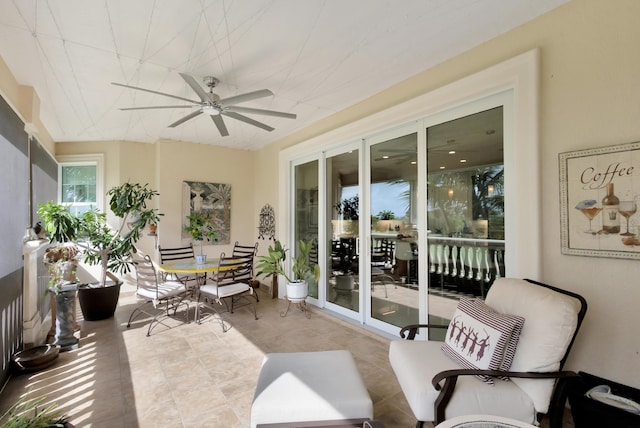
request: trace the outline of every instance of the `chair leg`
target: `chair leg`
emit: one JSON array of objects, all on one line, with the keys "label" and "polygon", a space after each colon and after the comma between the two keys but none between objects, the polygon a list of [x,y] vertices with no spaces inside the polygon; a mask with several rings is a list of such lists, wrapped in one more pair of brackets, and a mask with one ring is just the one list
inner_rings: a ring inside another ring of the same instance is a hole
[{"label": "chair leg", "polygon": [[135,320],[135,318],[143,313],[142,308],[146,305],[152,302],[146,301],[140,305],[134,309],[134,310],[131,314],[127,324],[127,328],[130,328],[131,323]]}]

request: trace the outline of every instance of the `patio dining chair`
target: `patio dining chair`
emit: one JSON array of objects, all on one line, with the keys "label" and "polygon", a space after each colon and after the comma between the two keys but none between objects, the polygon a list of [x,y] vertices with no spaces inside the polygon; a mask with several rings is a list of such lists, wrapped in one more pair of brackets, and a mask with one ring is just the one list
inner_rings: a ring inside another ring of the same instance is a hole
[{"label": "patio dining chair", "polygon": [[[254,259],[257,253],[258,246],[258,242],[251,246],[249,245],[242,245],[236,240],[232,253],[232,257],[237,259],[241,259],[245,258],[250,261],[251,267],[251,276],[253,280],[254,272],[253,268],[254,266]],[[254,294],[257,302],[259,302],[259,298],[257,293],[255,290],[260,285],[259,281],[250,281],[249,285],[254,289]]]},{"label": "patio dining chair", "polygon": [[[402,329],[400,335],[410,340],[393,340],[390,345],[389,356],[390,362],[411,409],[418,421],[415,427],[422,427],[425,421],[437,424],[454,417],[477,414],[499,416],[537,425],[545,414],[549,415],[550,428],[561,428],[568,382],[578,374],[562,370],[586,312],[587,306],[586,300],[577,294],[531,280],[508,278],[499,278],[491,287],[484,302],[479,299],[461,299],[448,326],[411,325]],[[420,327],[447,328],[445,342],[414,340]]]},{"label": "patio dining chair", "polygon": [[[133,310],[130,316],[126,327],[129,328],[134,320],[139,316],[144,314],[152,318],[147,331],[147,336],[150,336],[152,330],[159,324],[168,325],[163,323],[163,319],[170,316],[175,316],[180,305],[186,305],[185,322],[189,323],[189,306],[185,299],[189,293],[184,283],[177,281],[164,281],[157,271],[153,262],[148,255],[142,256],[135,254],[131,255],[136,274],[136,295],[145,301]],[[153,312],[145,307],[150,306],[154,308]]]},{"label": "patio dining chair", "polygon": [[[192,243],[187,246],[166,248],[161,246],[158,247],[161,263],[184,260],[194,260],[195,255]],[[197,274],[187,274],[163,273],[164,280],[170,280],[183,282],[187,288],[192,289],[197,283],[200,278]]]},{"label": "patio dining chair", "polygon": [[232,313],[238,308],[245,306],[251,306],[255,319],[258,319],[256,311],[255,302],[251,297],[255,294],[249,283],[253,278],[253,262],[247,258],[226,257],[223,252],[218,259],[218,267],[216,272],[207,283],[198,287],[197,294],[196,320],[200,325],[203,308],[209,309],[218,315],[224,332],[229,331],[221,315],[226,312]]}]

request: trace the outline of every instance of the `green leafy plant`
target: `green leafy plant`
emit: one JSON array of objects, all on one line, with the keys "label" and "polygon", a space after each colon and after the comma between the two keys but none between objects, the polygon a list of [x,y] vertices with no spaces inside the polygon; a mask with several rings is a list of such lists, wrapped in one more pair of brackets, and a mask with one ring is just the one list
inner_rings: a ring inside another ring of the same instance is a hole
[{"label": "green leafy plant", "polygon": [[379,212],[377,216],[379,220],[393,220],[395,217],[395,215],[393,211],[389,210],[383,210]]},{"label": "green leafy plant", "polygon": [[346,198],[342,200],[334,206],[339,216],[344,220],[359,220],[359,196],[357,195],[350,198]]},{"label": "green leafy plant", "polygon": [[[44,227],[53,242],[61,243],[74,241],[83,250],[85,263],[100,264],[102,269],[99,286],[106,286],[107,271],[127,273],[131,270],[129,253],[138,251],[135,246],[147,224],[158,224],[161,215],[157,210],[146,205],[160,193],[151,189],[148,184],[126,183],[109,189],[107,193],[109,197],[109,208],[120,220],[120,226],[114,230],[107,223],[106,214],[91,209],[78,218],[71,213],[68,206],[51,202],[39,205],[38,214],[44,223]],[[54,262],[56,255],[68,255],[71,250],[57,249],[50,251],[51,255],[45,257]]]},{"label": "green leafy plant", "polygon": [[72,214],[68,205],[60,204],[50,201],[39,205],[37,212],[39,216],[44,223],[44,228],[48,235],[51,242],[62,243],[74,241],[76,239],[79,227],[79,218]]},{"label": "green leafy plant", "polygon": [[289,276],[285,270],[284,263],[286,259],[286,253],[288,250],[278,241],[268,248],[268,255],[262,256],[258,256],[258,262],[256,266],[258,276],[281,275],[289,282],[293,282],[306,279],[313,275],[317,282],[320,277],[320,268],[318,264],[310,261],[310,253],[314,244],[312,240],[306,241],[300,240],[298,244],[298,255],[292,259],[292,269],[293,279]]},{"label": "green leafy plant", "polygon": [[55,244],[45,250],[44,261],[49,272],[49,288],[56,292],[65,280],[70,281],[75,280],[75,273],[81,254],[80,250],[73,242],[77,237],[81,223],[80,219],[72,214],[68,205],[58,204],[51,201],[39,205],[37,212],[42,221],[51,243]]},{"label": "green leafy plant", "polygon": [[187,217],[188,223],[183,229],[188,232],[194,240],[200,242],[200,254],[202,254],[202,244],[204,240],[211,242],[217,242],[218,238],[218,233],[210,216],[201,211],[199,211],[190,213]]},{"label": "green leafy plant", "polygon": [[77,244],[84,249],[85,261],[90,264],[100,264],[102,269],[99,286],[106,286],[107,271],[127,273],[131,268],[130,252],[137,252],[135,245],[147,224],[159,222],[161,215],[157,209],[148,207],[147,204],[160,193],[151,189],[148,184],[143,185],[136,183],[127,183],[111,188],[106,194],[110,196],[109,208],[121,220],[118,229],[114,230],[107,224],[106,215],[95,210],[91,210],[84,213],[80,221],[80,229],[78,235],[80,240]]},{"label": "green leafy plant", "polygon": [[41,428],[64,427],[68,419],[63,412],[59,411],[56,404],[52,404],[43,408],[38,409],[43,399],[35,399],[33,400],[20,400],[3,414],[0,418],[4,422],[0,424],[0,428]]}]

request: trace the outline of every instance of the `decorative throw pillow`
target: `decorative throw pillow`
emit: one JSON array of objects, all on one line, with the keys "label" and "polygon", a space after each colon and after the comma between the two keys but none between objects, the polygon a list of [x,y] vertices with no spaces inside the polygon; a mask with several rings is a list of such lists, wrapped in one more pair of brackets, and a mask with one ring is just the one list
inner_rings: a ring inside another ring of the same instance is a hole
[{"label": "decorative throw pillow", "polygon": [[[447,356],[464,368],[495,370],[506,370],[510,368],[524,322],[523,317],[498,313],[486,305],[483,301],[476,299],[462,298],[449,325],[442,349]],[[493,378],[486,376],[477,376],[482,380],[493,385]]]}]

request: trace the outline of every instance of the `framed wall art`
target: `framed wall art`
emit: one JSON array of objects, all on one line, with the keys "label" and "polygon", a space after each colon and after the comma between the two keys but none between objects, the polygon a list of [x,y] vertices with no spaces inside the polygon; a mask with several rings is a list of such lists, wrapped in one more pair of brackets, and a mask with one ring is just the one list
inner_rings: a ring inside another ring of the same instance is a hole
[{"label": "framed wall art", "polygon": [[192,241],[191,235],[184,229],[188,223],[187,216],[193,212],[203,212],[213,224],[218,234],[218,240],[214,245],[225,245],[230,244],[231,195],[231,188],[230,184],[201,182],[191,181],[183,181],[182,222],[182,236],[183,243]]},{"label": "framed wall art", "polygon": [[640,142],[563,153],[559,154],[560,182],[561,230],[562,254],[617,258],[640,259],[640,213],[637,208],[640,203]]}]

